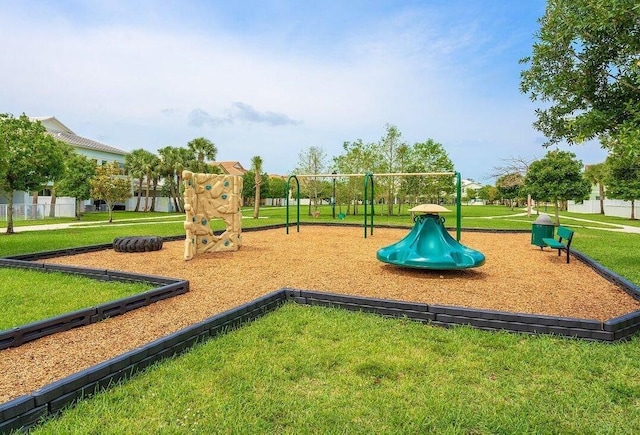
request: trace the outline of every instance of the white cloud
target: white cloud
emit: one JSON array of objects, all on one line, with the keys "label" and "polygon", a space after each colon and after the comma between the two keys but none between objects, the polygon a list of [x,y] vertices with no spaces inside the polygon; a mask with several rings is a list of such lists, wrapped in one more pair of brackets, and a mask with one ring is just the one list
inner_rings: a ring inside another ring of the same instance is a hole
[{"label": "white cloud", "polygon": [[517,90],[517,59],[523,55],[517,46],[523,33],[498,35],[491,25],[493,17],[483,16],[480,9],[466,11],[473,2],[457,1],[454,6],[410,7],[405,5],[373,15],[374,5],[362,11],[349,4],[352,22],[332,11],[333,23],[321,18],[295,21],[305,9],[299,5],[267,4],[280,13],[259,22],[229,22],[222,13],[199,17],[180,3],[144,3],[141,13],[131,17],[128,2],[81,2],[67,9],[17,2],[0,14],[0,36],[3,41],[3,54],[0,58],[0,100],[5,106],[0,110],[33,115],[54,115],[78,133],[124,149],[144,147],[153,151],[164,145],[184,145],[195,136],[207,136],[217,144],[221,158],[246,162],[254,155],[261,154],[268,172],[286,172],[296,166],[299,150],[311,146],[322,146],[330,156],[340,154],[343,142],[358,139],[378,141],[387,122],[398,126],[409,143],[431,138],[446,145],[458,169],[478,179],[488,171],[487,165],[522,148],[522,153],[544,154],[531,127],[533,108]]}]

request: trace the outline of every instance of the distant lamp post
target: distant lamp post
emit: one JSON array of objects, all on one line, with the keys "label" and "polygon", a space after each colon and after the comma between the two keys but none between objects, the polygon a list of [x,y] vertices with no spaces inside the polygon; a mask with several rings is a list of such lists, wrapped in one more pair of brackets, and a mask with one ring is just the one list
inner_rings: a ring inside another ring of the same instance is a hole
[{"label": "distant lamp post", "polygon": [[332,218],[335,219],[336,217],[335,212],[336,192],[336,176],[334,176],[338,173],[334,170],[332,173],[333,177],[333,182],[332,201]]}]

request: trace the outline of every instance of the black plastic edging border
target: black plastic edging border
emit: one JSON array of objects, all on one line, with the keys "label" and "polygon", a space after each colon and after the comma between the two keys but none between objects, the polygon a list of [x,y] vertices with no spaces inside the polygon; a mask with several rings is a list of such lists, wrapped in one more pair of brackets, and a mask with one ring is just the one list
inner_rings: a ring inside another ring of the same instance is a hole
[{"label": "black plastic edging border", "polygon": [[0,331],[0,350],[21,345],[40,338],[74,328],[91,324],[161,300],[189,292],[189,281],[149,275],[123,272],[35,262],[4,258],[0,258],[0,267],[11,268],[29,269],[41,272],[61,272],[104,281],[139,282],[147,283],[158,286],[154,289],[92,307],[75,311],[10,329]]},{"label": "black plastic edging border", "polygon": [[22,396],[0,405],[0,433],[7,433],[13,431],[23,431],[36,424],[42,417],[54,415],[73,402],[93,395],[161,360],[181,353],[198,343],[234,329],[247,322],[258,318],[276,309],[289,299],[292,292],[282,289],[263,296],[253,301],[214,316],[118,356],[49,384],[28,395]]},{"label": "black plastic edging border", "polygon": [[[544,333],[596,341],[612,342],[627,338],[640,329],[640,311],[603,322],[582,319],[514,313],[378,299],[285,288],[220,314],[114,358],[50,384],[29,395],[22,396],[0,405],[0,433],[25,429],[35,424],[41,417],[54,414],[74,401],[91,395],[98,391],[111,385],[162,359],[182,352],[198,342],[225,332],[277,308],[289,299],[301,304],[337,307],[395,317],[404,317],[438,326],[468,325],[485,330],[502,330],[535,334]],[[577,251],[571,250],[575,257],[585,262],[611,281],[629,291],[639,294],[637,287]],[[278,228],[286,225],[275,225],[269,228]],[[35,263],[34,268],[45,267]],[[174,240],[179,240],[183,236],[175,236]],[[265,228],[246,229],[256,231]],[[108,249],[109,244],[100,249]]]},{"label": "black plastic edging border", "polygon": [[613,342],[627,338],[640,329],[640,310],[605,322],[586,319],[484,310],[451,306],[378,299],[323,292],[288,289],[295,302],[302,304],[344,308],[350,310],[374,313],[386,316],[407,318],[438,326],[468,325],[479,329],[493,331],[501,330],[513,332],[535,334],[549,334],[572,338],[578,338],[592,341]]},{"label": "black plastic edging border", "polygon": [[[75,401],[88,397],[132,375],[158,361],[181,353],[202,341],[226,332],[276,309],[288,300],[301,304],[348,309],[392,317],[406,318],[437,326],[469,325],[484,330],[499,330],[535,334],[544,333],[590,340],[611,342],[621,338],[618,332],[630,329],[606,330],[602,322],[580,319],[512,313],[390,300],[284,288],[195,324],[45,386],[28,395],[22,396],[0,405],[0,433],[26,429],[34,425],[42,417],[55,414]],[[617,322],[624,323],[631,319],[622,319]]]}]

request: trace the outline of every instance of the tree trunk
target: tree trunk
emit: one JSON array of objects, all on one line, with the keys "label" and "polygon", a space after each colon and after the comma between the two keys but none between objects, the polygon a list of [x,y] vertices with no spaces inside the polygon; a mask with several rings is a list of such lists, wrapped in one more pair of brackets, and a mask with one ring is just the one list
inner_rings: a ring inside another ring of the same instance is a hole
[{"label": "tree trunk", "polygon": [[559,211],[560,205],[558,200],[556,200],[554,201],[555,205],[555,222],[556,226],[559,226],[560,224],[559,215]]},{"label": "tree trunk", "polygon": [[182,184],[182,178],[181,176],[182,172],[180,171],[177,176],[177,180],[176,195],[178,206],[178,211],[180,212],[184,212],[184,200],[182,196],[181,194],[180,196],[180,187]]},{"label": "tree trunk", "polygon": [[51,191],[51,203],[49,213],[49,217],[54,219],[55,215],[55,209],[57,196],[55,191],[55,187],[52,186]]},{"label": "tree trunk", "polygon": [[37,215],[38,195],[38,191],[35,191],[33,194],[32,199],[31,218],[33,219],[37,219]]},{"label": "tree trunk", "polygon": [[157,178],[153,180],[153,189],[154,195],[152,198],[150,211],[153,212],[155,211],[156,195],[158,181]]},{"label": "tree trunk", "polygon": [[631,202],[631,220],[635,220],[635,199],[632,199]]},{"label": "tree trunk", "polygon": [[109,219],[109,223],[111,223],[113,222],[112,211],[112,205],[107,200],[106,204],[107,204]]},{"label": "tree trunk", "polygon": [[259,215],[260,203],[260,183],[257,183],[255,187],[255,197],[254,212],[253,217],[254,219],[258,219]]},{"label": "tree trunk", "polygon": [[80,219],[80,211],[81,199],[77,198],[75,200],[75,219],[79,221]]},{"label": "tree trunk", "polygon": [[604,205],[604,195],[605,197],[604,185],[601,183],[599,183],[598,186],[599,190],[600,206],[600,214],[604,215],[605,214]]},{"label": "tree trunk", "polygon": [[145,200],[145,204],[144,211],[146,212],[149,210],[148,205],[150,189],[150,181],[148,177],[147,176],[146,183]]},{"label": "tree trunk", "polygon": [[6,234],[13,234],[14,232],[13,219],[13,210],[14,194],[13,190],[9,189],[7,193],[7,197],[8,201],[7,206],[7,227]]},{"label": "tree trunk", "polygon": [[141,200],[142,188],[143,184],[142,182],[142,178],[139,179],[138,192],[136,204],[134,211],[137,212],[139,211],[140,204]]}]

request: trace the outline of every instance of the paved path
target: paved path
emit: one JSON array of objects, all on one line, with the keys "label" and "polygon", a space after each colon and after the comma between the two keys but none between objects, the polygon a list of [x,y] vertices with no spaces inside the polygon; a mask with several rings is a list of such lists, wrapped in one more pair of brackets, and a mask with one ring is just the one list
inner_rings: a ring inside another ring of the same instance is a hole
[{"label": "paved path", "polygon": [[[71,228],[75,226],[87,227],[118,226],[126,226],[144,224],[156,224],[169,222],[170,219],[163,216],[159,216],[155,217],[140,218],[128,219],[119,219],[113,223],[109,223],[104,221],[96,222],[91,222],[81,221],[65,223],[49,224],[26,226],[14,226],[14,232],[36,231],[43,230],[55,230]],[[0,232],[6,232],[6,228],[1,228]],[[139,222],[144,220],[149,222]],[[178,221],[178,217],[176,216],[176,221]]]},{"label": "paved path", "polygon": [[[565,216],[561,216],[561,219],[566,220],[572,220],[585,223],[584,227],[587,228],[597,230],[618,232],[633,233],[640,234],[640,227],[620,224],[616,224],[580,218]],[[482,219],[496,219],[501,218],[522,217],[527,216],[527,211],[506,215],[498,216],[478,217]],[[599,226],[590,226],[587,224],[595,224]],[[549,215],[553,219],[553,215]],[[542,214],[549,214],[547,213],[539,213]],[[531,212],[535,214],[535,211]]]},{"label": "paved path", "polygon": [[[107,222],[85,222],[85,221],[65,223],[36,225],[30,226],[14,226],[14,232],[67,229],[76,226],[88,227],[103,226],[123,226],[143,224],[149,224],[149,225],[168,222],[168,218],[163,216],[128,219],[119,219],[115,222],[110,224]],[[572,220],[585,223],[584,227],[597,230],[640,234],[640,227],[618,224],[609,223],[574,217],[562,216],[562,220]],[[493,219],[519,217],[523,217],[527,215],[526,211],[516,213],[509,215],[477,217],[481,219]],[[0,228],[0,233],[6,232],[6,228]],[[599,226],[590,226],[587,224],[595,224]],[[148,222],[139,222],[147,219]]]}]

